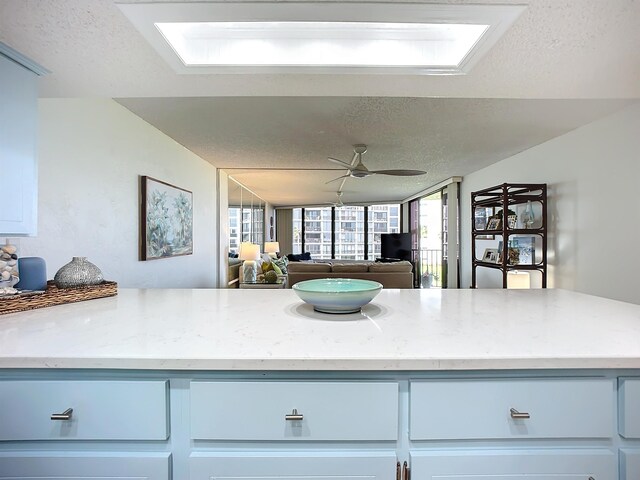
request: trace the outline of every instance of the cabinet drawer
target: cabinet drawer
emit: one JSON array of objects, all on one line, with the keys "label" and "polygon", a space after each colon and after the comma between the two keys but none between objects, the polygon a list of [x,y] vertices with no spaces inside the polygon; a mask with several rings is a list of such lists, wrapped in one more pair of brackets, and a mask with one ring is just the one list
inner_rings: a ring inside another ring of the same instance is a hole
[{"label": "cabinet drawer", "polygon": [[189,460],[190,480],[209,480],[214,479],[237,480],[267,480],[284,479],[295,480],[389,480],[396,477],[396,458],[395,451],[372,452],[315,452],[311,451],[301,452],[255,452],[223,453],[202,452],[192,453]]},{"label": "cabinet drawer", "polygon": [[[606,438],[612,435],[615,389],[614,380],[602,379],[510,380],[476,380],[412,382],[410,402],[410,439],[415,440],[448,439],[539,438]],[[528,413],[531,418],[512,418],[511,408],[521,413]]]},{"label": "cabinet drawer", "polygon": [[[396,440],[398,429],[398,383],[386,383],[258,382],[191,382],[191,435],[193,439],[266,440]],[[297,420],[286,419],[285,415],[292,414],[294,408],[302,418]]]},{"label": "cabinet drawer", "polygon": [[65,480],[95,479],[108,480],[143,480],[169,480],[170,454],[166,453],[123,453],[119,454],[96,452],[38,452],[21,453],[11,452],[0,453],[0,478],[15,480],[23,479],[28,480]]},{"label": "cabinet drawer", "polygon": [[440,480],[444,478],[448,480],[485,480],[489,479],[512,480],[586,480],[590,477],[597,480],[612,480],[617,477],[617,457],[614,452],[604,449],[544,449],[532,450],[474,450],[438,451],[411,453],[411,473],[413,478],[424,480]]},{"label": "cabinet drawer", "polygon": [[[0,440],[164,440],[168,438],[167,381],[2,381],[0,385]],[[70,420],[52,420],[50,415],[63,413],[69,408],[73,409]]]},{"label": "cabinet drawer", "polygon": [[624,379],[620,379],[619,396],[619,434],[626,438],[640,438],[640,379],[635,379],[628,378]]}]

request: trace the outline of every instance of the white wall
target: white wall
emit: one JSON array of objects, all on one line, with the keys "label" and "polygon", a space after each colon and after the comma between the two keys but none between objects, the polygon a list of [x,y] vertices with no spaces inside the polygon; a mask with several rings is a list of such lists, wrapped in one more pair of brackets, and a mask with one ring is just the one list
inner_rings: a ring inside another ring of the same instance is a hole
[{"label": "white wall", "polygon": [[[46,260],[49,279],[73,256],[85,256],[101,268],[106,279],[118,281],[120,287],[157,288],[175,287],[183,288],[215,287],[217,283],[216,169],[114,101],[106,99],[40,99],[39,104],[39,213],[37,237],[16,239],[20,256],[40,256]],[[147,175],[194,192],[194,251],[193,255],[138,262],[139,214],[139,175]]]},{"label": "white wall", "polygon": [[518,154],[465,177],[461,189],[461,256],[462,288],[468,288],[471,282],[470,235],[470,192],[506,182],[547,183],[549,199],[549,286],[568,289],[640,304],[640,291],[638,279],[640,272],[640,258],[638,246],[640,235],[640,103],[636,103],[624,110]]}]

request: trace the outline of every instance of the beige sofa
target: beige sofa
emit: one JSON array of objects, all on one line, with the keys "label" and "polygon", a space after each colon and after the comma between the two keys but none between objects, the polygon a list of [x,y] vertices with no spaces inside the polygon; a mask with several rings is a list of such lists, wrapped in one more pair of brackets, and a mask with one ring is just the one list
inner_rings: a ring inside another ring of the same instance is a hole
[{"label": "beige sofa", "polygon": [[300,281],[322,278],[348,278],[372,280],[381,283],[384,288],[403,288],[408,289],[413,288],[412,264],[407,261],[388,263],[363,262],[345,263],[335,262],[289,262],[288,267],[288,288]]}]

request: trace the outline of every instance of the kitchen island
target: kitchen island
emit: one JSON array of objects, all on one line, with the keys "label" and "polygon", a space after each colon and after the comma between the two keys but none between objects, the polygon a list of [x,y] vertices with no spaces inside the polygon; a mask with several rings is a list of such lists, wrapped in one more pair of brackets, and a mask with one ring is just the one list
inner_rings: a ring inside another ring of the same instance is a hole
[{"label": "kitchen island", "polygon": [[335,316],[315,312],[290,290],[121,290],[119,296],[0,317],[0,478],[83,478],[87,477],[168,479],[251,478],[377,479],[494,478],[590,479],[640,479],[640,306],[559,290],[385,290],[359,314]]}]

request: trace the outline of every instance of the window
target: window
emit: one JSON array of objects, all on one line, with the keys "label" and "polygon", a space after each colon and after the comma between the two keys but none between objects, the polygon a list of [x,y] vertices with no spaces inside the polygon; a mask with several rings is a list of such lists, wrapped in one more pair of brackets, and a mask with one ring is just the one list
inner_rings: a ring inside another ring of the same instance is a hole
[{"label": "window", "polygon": [[368,207],[368,259],[373,260],[381,256],[381,233],[400,233],[399,223],[399,215],[400,209],[398,204],[388,204],[386,205],[373,205]]},{"label": "window", "polygon": [[[320,207],[316,208],[304,208],[304,250],[310,252],[314,259],[331,259],[331,244],[330,240],[331,228],[331,207]],[[294,234],[295,232],[295,221],[294,223]]]},{"label": "window", "polygon": [[335,234],[334,238],[335,246],[335,259],[364,260],[364,232],[365,228],[364,221],[364,211],[365,207],[355,206],[335,207]]},{"label": "window", "polygon": [[[292,209],[293,225],[293,254],[299,254],[306,250],[316,259],[326,259],[373,260],[381,255],[381,233],[400,233],[400,206],[396,204],[366,206],[359,206],[299,208]],[[333,211],[334,217],[333,230],[331,220]],[[301,237],[304,229],[304,239]]]},{"label": "window", "polygon": [[293,208],[292,211],[293,243],[292,244],[292,254],[298,254],[302,253],[302,208]]}]

